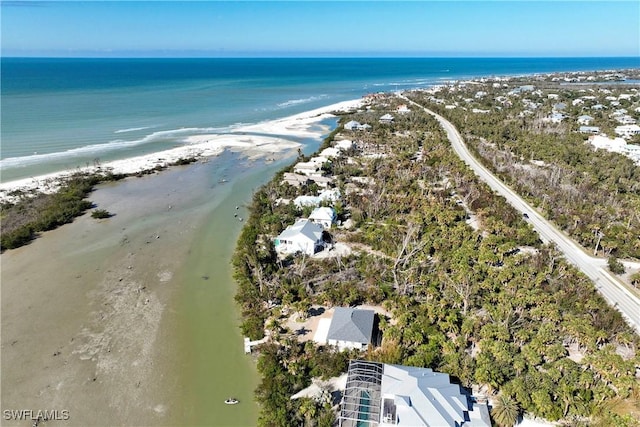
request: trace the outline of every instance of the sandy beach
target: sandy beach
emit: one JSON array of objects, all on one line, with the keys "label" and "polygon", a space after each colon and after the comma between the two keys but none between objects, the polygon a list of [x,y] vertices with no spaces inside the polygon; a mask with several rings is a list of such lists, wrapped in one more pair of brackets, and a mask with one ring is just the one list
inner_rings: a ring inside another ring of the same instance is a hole
[{"label": "sandy beach", "polygon": [[[217,157],[186,166],[177,166],[163,172],[99,186],[89,198],[98,206],[116,214],[108,220],[95,220],[86,214],[67,225],[41,235],[29,245],[2,254],[1,321],[2,425],[32,425],[29,416],[39,410],[56,411],[61,418],[68,413],[68,419],[49,420],[45,425],[109,426],[192,425],[253,425],[258,411],[252,395],[258,379],[252,358],[243,355],[238,316],[233,300],[235,291],[229,260],[242,224],[233,214],[245,215],[253,191],[285,164],[277,159],[294,158],[299,144],[281,136],[320,137],[308,129],[337,107],[331,106],[289,118],[254,126],[245,131],[262,135],[204,136],[172,151],[106,165],[118,172],[131,172],[184,156]],[[2,184],[2,194],[25,185],[53,189],[61,174],[50,177]],[[223,402],[230,391],[242,401],[242,411],[231,412]],[[5,416],[5,410],[28,411],[21,420]],[[337,108],[349,108],[359,103],[352,102]]]},{"label": "sandy beach", "polygon": [[181,141],[183,145],[161,152],[95,165],[90,165],[71,170],[0,183],[0,200],[13,200],[9,193],[18,190],[28,191],[33,190],[52,192],[58,189],[60,180],[78,171],[92,173],[101,170],[121,174],[132,174],[157,167],[164,167],[181,159],[192,158],[205,158],[215,156],[227,149],[232,149],[242,151],[253,157],[267,156],[296,148],[299,144],[285,137],[308,138],[315,137],[318,133],[310,129],[313,125],[328,117],[335,111],[345,111],[359,107],[363,103],[360,99],[342,102],[280,119],[255,124],[236,127],[232,133],[224,134],[202,134],[190,136]]}]

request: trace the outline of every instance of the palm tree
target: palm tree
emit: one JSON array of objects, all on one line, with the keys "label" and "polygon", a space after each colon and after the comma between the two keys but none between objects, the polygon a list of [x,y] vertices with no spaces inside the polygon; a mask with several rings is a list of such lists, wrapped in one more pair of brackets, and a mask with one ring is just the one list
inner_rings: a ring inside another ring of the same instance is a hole
[{"label": "palm tree", "polygon": [[491,410],[491,414],[495,422],[502,427],[512,427],[517,423],[520,413],[520,408],[518,402],[512,397],[501,394],[497,396]]}]

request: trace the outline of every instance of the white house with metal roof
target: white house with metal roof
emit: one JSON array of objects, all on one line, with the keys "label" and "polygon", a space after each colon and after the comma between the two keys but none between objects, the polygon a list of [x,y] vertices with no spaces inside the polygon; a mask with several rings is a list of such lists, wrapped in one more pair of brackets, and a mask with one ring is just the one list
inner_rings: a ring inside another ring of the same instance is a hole
[{"label": "white house with metal roof", "polygon": [[600,132],[600,128],[597,126],[580,126],[579,128],[579,132],[582,133],[593,134],[597,134]]},{"label": "white house with metal roof", "polygon": [[640,126],[639,126],[635,124],[629,124],[631,125],[627,125],[617,126],[614,130],[617,136],[618,135],[624,138],[628,138],[640,134]]},{"label": "white house with metal roof", "polygon": [[307,206],[318,206],[320,203],[325,202],[333,203],[340,199],[341,196],[339,188],[329,188],[324,190],[323,190],[316,196],[303,195],[295,198],[294,201],[295,206],[299,207],[299,208]]},{"label": "white house with metal roof", "polygon": [[350,130],[370,130],[371,126],[367,124],[362,124],[356,121],[351,121],[347,122],[344,126],[345,129]]},{"label": "white house with metal roof", "polygon": [[392,115],[387,113],[379,118],[379,123],[386,124],[390,124],[394,122],[394,118]]},{"label": "white house with metal roof", "polygon": [[309,216],[309,220],[313,221],[315,223],[321,225],[325,229],[330,229],[332,225],[336,220],[336,214],[333,208],[329,207],[318,207],[313,210]]},{"label": "white house with metal roof", "polygon": [[589,125],[594,119],[594,118],[588,115],[582,115],[577,118],[577,123],[583,125]]},{"label": "white house with metal roof", "polygon": [[366,310],[342,307],[336,307],[333,314],[327,335],[327,344],[337,346],[340,351],[347,349],[357,349],[361,350],[365,349],[372,341],[375,313],[373,310]]},{"label": "white house with metal roof", "polygon": [[439,427],[443,426],[464,427],[490,427],[491,423],[487,403],[479,403],[467,392],[456,384],[452,384],[448,374],[435,372],[428,368],[394,365],[358,360],[350,360],[346,385],[341,406],[339,421],[340,427],[373,426],[387,427],[394,426],[418,426]]},{"label": "white house with metal roof", "polygon": [[300,252],[311,256],[323,247],[323,243],[322,236],[323,230],[322,226],[314,223],[307,219],[298,219],[295,223],[287,228],[275,238],[274,244],[277,252],[283,254],[295,254]]}]

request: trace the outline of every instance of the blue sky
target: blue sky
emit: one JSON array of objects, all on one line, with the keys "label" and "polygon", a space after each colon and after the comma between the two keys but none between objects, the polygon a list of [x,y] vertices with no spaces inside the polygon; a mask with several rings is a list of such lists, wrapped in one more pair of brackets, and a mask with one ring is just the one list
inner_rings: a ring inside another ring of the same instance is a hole
[{"label": "blue sky", "polygon": [[65,1],[2,1],[0,2],[2,56],[123,57],[210,56],[215,57],[238,56],[640,56],[640,1],[409,1],[339,1],[236,1],[232,2],[214,1],[177,2],[167,1]]}]

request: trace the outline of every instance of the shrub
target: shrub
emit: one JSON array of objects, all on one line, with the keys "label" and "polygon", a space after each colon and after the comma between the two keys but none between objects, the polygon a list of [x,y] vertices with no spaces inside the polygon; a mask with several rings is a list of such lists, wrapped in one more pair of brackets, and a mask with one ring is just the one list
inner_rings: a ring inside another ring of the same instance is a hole
[{"label": "shrub", "polygon": [[91,213],[91,217],[93,218],[100,219],[108,218],[112,216],[112,214],[106,210],[102,209],[96,209]]},{"label": "shrub", "polygon": [[625,272],[625,268],[623,264],[614,256],[610,256],[608,260],[608,266],[610,271],[616,274],[624,274]]}]

